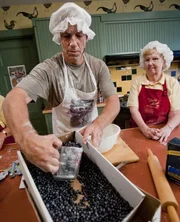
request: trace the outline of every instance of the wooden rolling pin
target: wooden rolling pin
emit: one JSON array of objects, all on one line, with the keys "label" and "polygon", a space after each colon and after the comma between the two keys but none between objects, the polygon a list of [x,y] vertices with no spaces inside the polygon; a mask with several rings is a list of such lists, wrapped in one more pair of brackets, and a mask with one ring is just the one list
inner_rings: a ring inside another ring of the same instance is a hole
[{"label": "wooden rolling pin", "polygon": [[162,168],[158,159],[152,152],[149,148],[148,151],[148,162],[151,172],[154,182],[159,198],[161,202],[162,208],[162,209],[168,213],[171,222],[180,222],[177,212],[178,206],[178,204],[173,193],[169,184],[166,178]]}]

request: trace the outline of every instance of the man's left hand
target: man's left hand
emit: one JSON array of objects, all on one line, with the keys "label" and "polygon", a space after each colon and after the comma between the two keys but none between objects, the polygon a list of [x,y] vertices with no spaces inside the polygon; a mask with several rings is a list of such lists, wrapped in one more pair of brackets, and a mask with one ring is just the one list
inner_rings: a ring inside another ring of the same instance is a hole
[{"label": "man's left hand", "polygon": [[99,147],[101,140],[102,140],[103,130],[97,123],[94,122],[92,123],[81,130],[80,133],[82,134],[83,138],[83,142],[85,145],[91,136],[91,140],[94,147]]}]

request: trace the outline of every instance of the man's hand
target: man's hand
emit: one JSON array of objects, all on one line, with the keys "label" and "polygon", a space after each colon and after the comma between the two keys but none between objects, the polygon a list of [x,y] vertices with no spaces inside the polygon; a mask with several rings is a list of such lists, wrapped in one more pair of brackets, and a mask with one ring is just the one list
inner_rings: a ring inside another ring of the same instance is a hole
[{"label": "man's hand", "polygon": [[103,131],[103,129],[96,123],[94,122],[92,123],[81,130],[80,132],[83,136],[83,143],[86,144],[90,136],[91,136],[91,140],[94,147],[99,147],[99,145],[102,139]]},{"label": "man's hand", "polygon": [[62,144],[62,142],[54,135],[41,136],[35,133],[30,133],[30,134],[23,137],[20,144],[21,150],[29,161],[38,167],[42,170],[46,172],[56,173],[58,171],[59,167],[59,160],[60,156],[58,151],[57,148],[59,148]]}]

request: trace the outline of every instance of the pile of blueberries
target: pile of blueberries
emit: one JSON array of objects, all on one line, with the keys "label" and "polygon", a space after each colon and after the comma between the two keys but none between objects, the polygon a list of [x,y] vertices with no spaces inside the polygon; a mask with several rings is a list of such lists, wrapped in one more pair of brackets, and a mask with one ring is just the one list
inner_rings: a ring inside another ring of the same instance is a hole
[{"label": "pile of blueberries", "polygon": [[[71,185],[71,181],[58,181],[54,179],[52,174],[43,172],[38,168],[32,164],[28,164],[29,170],[33,178],[37,188],[54,222],[117,222],[121,221],[129,214],[132,209],[128,202],[124,200],[109,182],[96,165],[83,153],[80,168],[79,173],[77,178],[81,184],[81,190],[74,190]],[[77,199],[80,194],[82,198],[77,202]],[[70,145],[80,146],[74,142],[75,143]],[[68,142],[64,145],[68,146]]]}]

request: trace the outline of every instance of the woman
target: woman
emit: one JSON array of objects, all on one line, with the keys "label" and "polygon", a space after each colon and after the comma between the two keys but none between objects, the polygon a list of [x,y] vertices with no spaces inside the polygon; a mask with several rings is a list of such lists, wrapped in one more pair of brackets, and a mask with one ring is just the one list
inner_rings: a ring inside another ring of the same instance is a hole
[{"label": "woman", "polygon": [[[161,142],[166,142],[168,137],[174,128],[180,124],[180,86],[177,80],[170,76],[164,73],[170,66],[173,59],[173,53],[166,44],[163,44],[157,41],[152,41],[147,44],[141,51],[140,56],[140,66],[144,68],[145,72],[144,74],[137,77],[132,82],[130,93],[128,100],[128,106],[130,110],[132,118],[131,123],[132,127],[138,126],[144,135],[148,138],[159,140]],[[156,125],[159,124],[166,124],[160,129],[151,128],[147,125]]]},{"label": "woman", "polygon": [[10,131],[6,125],[6,123],[3,113],[2,109],[2,105],[4,98],[4,97],[0,95],[0,149],[2,148],[4,144],[13,143],[14,143],[14,139],[11,135]]}]

